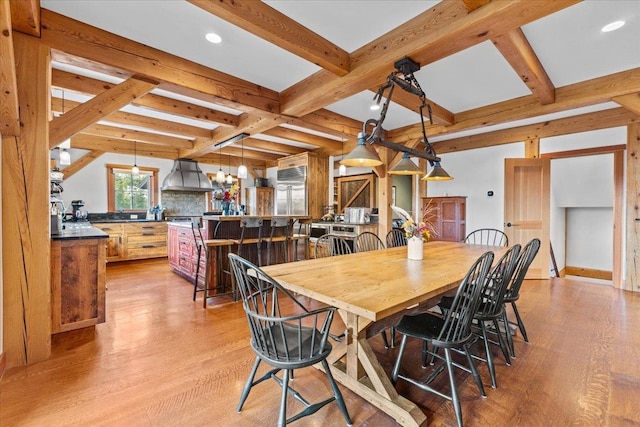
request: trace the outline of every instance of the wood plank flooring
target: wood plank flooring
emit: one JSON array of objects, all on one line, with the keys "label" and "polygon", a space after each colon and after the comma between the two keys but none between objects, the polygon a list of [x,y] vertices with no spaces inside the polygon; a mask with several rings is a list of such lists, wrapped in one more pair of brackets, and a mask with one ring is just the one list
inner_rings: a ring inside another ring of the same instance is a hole
[{"label": "wood plank flooring", "polygon": [[[7,370],[0,383],[0,426],[253,426],[276,425],[280,388],[271,380],[254,388],[240,414],[235,411],[237,402],[254,357],[241,304],[222,300],[204,310],[200,298],[193,303],[191,284],[172,273],[165,259],[109,265],[107,273],[107,322],[92,328],[53,335],[52,358],[34,365]],[[492,390],[486,365],[478,364],[488,396],[481,398],[471,377],[462,371],[458,375],[464,421],[467,426],[640,426],[640,362],[640,295],[613,290],[608,286],[564,279],[525,282],[519,304],[531,342],[527,345],[520,336],[515,337],[516,357],[508,367],[498,349],[494,349],[499,388]],[[455,426],[455,418],[450,402],[399,381],[398,392],[417,402],[427,415],[429,426]],[[396,426],[392,419],[346,389],[342,388],[354,426]],[[294,386],[311,400],[325,398],[330,392],[322,373],[311,368],[297,372]],[[335,404],[330,404],[314,415],[293,424],[304,426],[344,426],[344,421]],[[397,349],[385,350],[379,337],[370,340],[386,371],[390,373]],[[415,362],[402,368],[426,376],[419,364],[419,343],[411,343],[407,353]],[[333,329],[338,333],[343,325],[337,317]],[[301,405],[290,399],[290,409],[299,409]],[[444,375],[435,384],[446,384]]]}]

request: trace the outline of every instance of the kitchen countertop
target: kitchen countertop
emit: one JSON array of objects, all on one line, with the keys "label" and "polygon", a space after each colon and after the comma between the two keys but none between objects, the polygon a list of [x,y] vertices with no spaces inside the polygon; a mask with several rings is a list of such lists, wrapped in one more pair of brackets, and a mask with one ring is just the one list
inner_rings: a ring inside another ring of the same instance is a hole
[{"label": "kitchen countertop", "polygon": [[308,216],[294,215],[258,215],[254,216],[250,215],[205,215],[201,217],[203,220],[224,221],[240,221],[244,218],[261,218],[265,220],[269,220],[275,217],[286,217],[294,219],[303,220],[309,220],[312,218]]},{"label": "kitchen countertop", "polygon": [[139,219],[113,219],[95,220],[95,219],[90,222],[95,223],[123,223],[154,222],[168,222],[163,220]]},{"label": "kitchen countertop", "polygon": [[64,224],[64,228],[61,234],[51,234],[51,240],[61,240],[84,239],[108,238],[110,236],[108,234],[97,228],[89,225],[85,226],[70,226],[70,224]]}]

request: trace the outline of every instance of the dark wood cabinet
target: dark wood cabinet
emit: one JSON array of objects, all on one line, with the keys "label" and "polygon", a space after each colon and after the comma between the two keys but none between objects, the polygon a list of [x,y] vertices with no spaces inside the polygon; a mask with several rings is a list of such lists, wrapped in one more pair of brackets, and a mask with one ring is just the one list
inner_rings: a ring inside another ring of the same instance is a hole
[{"label": "dark wood cabinet", "polygon": [[422,211],[425,215],[424,219],[434,225],[435,232],[432,238],[433,240],[461,242],[466,236],[466,197],[454,196],[447,197],[428,197],[422,198]]},{"label": "dark wood cabinet", "polygon": [[53,240],[51,244],[51,316],[52,320],[51,333],[58,333],[91,326],[105,322],[106,259],[106,238],[89,239]]},{"label": "dark wood cabinet", "polygon": [[271,187],[250,187],[245,189],[246,215],[265,216],[271,216],[274,212],[273,200],[274,196],[274,189]]}]

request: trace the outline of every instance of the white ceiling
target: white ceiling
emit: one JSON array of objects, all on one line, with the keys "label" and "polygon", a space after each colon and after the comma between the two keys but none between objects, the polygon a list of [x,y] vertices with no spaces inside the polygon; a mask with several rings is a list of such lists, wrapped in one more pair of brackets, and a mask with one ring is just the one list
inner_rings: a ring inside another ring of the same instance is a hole
[{"label": "white ceiling", "polygon": [[[271,89],[280,92],[319,70],[317,66],[224,21],[185,1],[171,0],[41,0],[41,6],[91,25]],[[640,0],[586,0],[521,28],[556,88],[629,69],[640,67]],[[491,42],[484,42],[431,64],[425,65],[415,74],[428,98],[452,112],[456,113],[531,94],[529,90]],[[278,0],[265,2],[350,53],[440,2],[437,1]],[[329,105],[327,109],[359,121],[378,116],[369,110],[374,93],[366,91]],[[385,121],[385,129],[390,129],[417,123],[418,114],[393,104]],[[609,103],[544,117],[548,119],[617,106]],[[601,28],[614,20],[626,20],[626,25],[614,32],[602,33]],[[216,46],[203,39],[207,32],[215,32],[222,36],[223,42]],[[451,134],[439,139],[447,139],[461,134]],[[485,132],[485,128],[468,133]]]}]

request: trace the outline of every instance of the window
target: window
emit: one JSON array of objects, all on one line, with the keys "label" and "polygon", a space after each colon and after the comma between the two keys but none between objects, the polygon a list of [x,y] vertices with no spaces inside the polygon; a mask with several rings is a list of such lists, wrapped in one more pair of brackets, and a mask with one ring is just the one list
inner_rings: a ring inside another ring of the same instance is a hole
[{"label": "window", "polygon": [[153,168],[139,167],[140,173],[136,176],[132,175],[130,166],[118,165],[107,165],[108,175],[108,209],[110,212],[119,211],[146,211],[157,204],[158,196],[158,168]]}]

